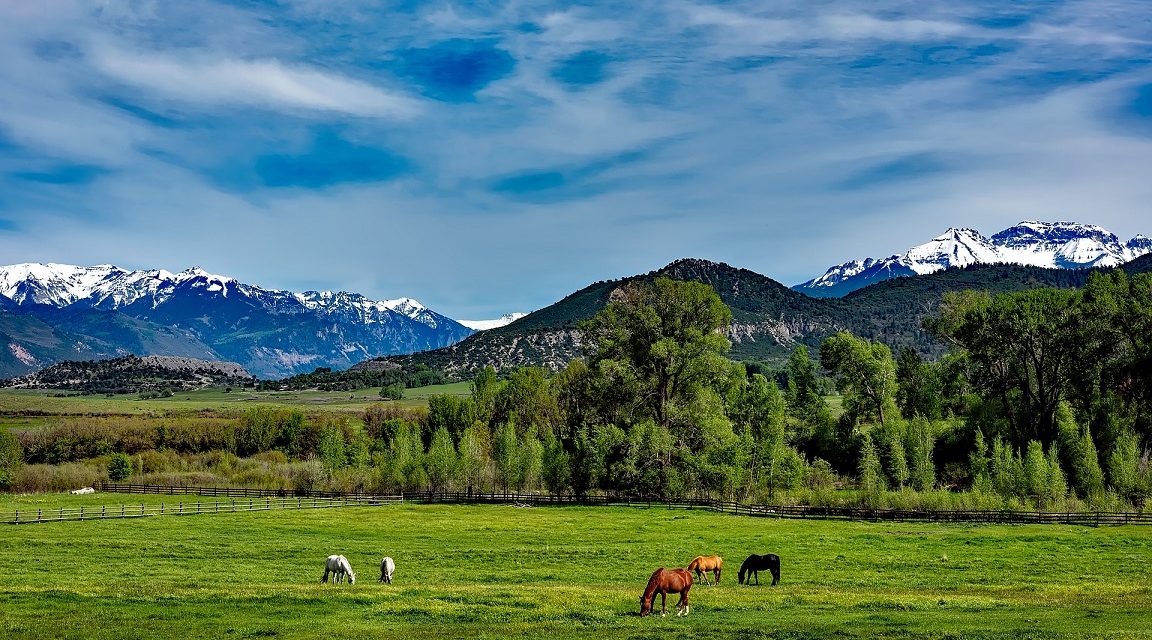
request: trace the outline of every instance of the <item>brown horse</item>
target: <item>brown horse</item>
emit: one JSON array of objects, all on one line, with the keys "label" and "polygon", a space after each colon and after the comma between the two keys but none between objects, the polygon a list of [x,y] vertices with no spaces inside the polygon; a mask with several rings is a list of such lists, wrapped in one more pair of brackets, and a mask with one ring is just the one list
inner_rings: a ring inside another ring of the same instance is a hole
[{"label": "brown horse", "polygon": [[656,594],[660,594],[662,601],[662,616],[666,614],[666,596],[670,593],[680,593],[680,599],[677,605],[677,615],[688,615],[689,611],[688,593],[693,583],[692,573],[684,569],[671,569],[659,568],[652,575],[640,599],[640,616],[647,616],[652,610]]},{"label": "brown horse", "polygon": [[711,571],[714,575],[715,584],[719,583],[723,561],[721,557],[717,555],[711,556],[700,556],[693,559],[687,568],[690,571],[694,572],[697,579],[703,577],[706,583],[711,585],[708,579],[708,572]]}]

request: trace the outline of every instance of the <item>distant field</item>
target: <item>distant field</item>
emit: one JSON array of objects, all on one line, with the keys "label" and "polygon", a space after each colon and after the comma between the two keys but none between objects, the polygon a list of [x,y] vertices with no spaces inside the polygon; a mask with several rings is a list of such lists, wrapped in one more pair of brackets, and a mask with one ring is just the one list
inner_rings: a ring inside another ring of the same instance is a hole
[{"label": "distant field", "polygon": [[[172,397],[142,400],[135,394],[116,395],[112,397],[98,395],[54,397],[57,391],[0,389],[0,426],[19,426],[12,418],[1,416],[32,412],[55,414],[143,414],[168,411],[233,410],[262,405],[292,406],[340,411],[363,411],[368,405],[381,401],[379,395],[380,387],[343,392],[327,391],[278,391],[262,392],[238,389],[228,392],[217,388],[175,393]],[[426,404],[428,396],[435,394],[469,395],[470,383],[462,382],[406,390],[401,405],[416,406]]]},{"label": "distant field", "polygon": [[[138,638],[495,637],[872,638],[1151,638],[1152,587],[1147,580],[1147,560],[1152,557],[1152,529],[1131,527],[997,526],[778,521],[704,512],[613,508],[516,508],[509,506],[396,505],[304,511],[247,513],[15,526],[0,528],[0,561],[6,568],[0,587],[0,636],[27,638]],[[690,617],[639,618],[637,600],[650,572],[658,566],[683,566],[702,553],[721,553],[727,562],[720,587],[694,586]],[[776,552],[784,558],[781,586],[738,587],[735,576],[741,559],[748,553]],[[141,496],[6,496],[0,507],[137,502]],[[323,558],[331,552],[347,555],[359,577],[355,586],[319,585]],[[376,583],[381,556],[393,555],[398,566],[393,586]]]}]

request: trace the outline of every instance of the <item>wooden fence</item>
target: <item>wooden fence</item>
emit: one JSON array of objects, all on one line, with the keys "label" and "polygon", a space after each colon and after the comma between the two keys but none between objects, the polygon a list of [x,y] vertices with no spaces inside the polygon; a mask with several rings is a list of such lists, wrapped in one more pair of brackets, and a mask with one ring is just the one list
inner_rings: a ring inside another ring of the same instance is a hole
[{"label": "wooden fence", "polygon": [[654,497],[603,495],[582,496],[549,494],[424,492],[390,496],[366,493],[289,490],[269,490],[223,487],[171,486],[101,483],[102,492],[133,494],[190,495],[233,498],[228,501],[142,505],[127,507],[94,507],[0,513],[0,523],[18,523],[92,519],[279,509],[315,508],[388,504],[400,502],[537,506],[556,506],[577,505],[672,509],[698,509],[753,517],[799,519],[1027,524],[1064,524],[1086,526],[1135,524],[1152,526],[1152,512],[1077,512],[1071,513],[1034,511],[938,511],[792,505],[751,505],[728,501],[686,498],[669,500]]},{"label": "wooden fence", "polygon": [[182,501],[132,505],[104,505],[52,508],[30,508],[0,513],[0,524],[28,524],[56,522],[149,517],[167,515],[173,516],[277,510],[315,509],[354,506],[371,506],[400,503],[404,500],[401,496],[368,496],[362,497],[273,497],[187,502]]}]

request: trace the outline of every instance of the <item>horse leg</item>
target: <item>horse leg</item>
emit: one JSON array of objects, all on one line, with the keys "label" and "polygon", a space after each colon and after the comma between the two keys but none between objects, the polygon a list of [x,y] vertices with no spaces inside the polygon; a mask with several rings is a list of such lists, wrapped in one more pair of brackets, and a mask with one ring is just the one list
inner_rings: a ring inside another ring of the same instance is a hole
[{"label": "horse leg", "polygon": [[662,617],[666,617],[666,598],[667,592],[661,592],[662,606]]},{"label": "horse leg", "polygon": [[759,585],[758,578],[758,570],[754,570],[753,573],[754,578],[755,576],[757,586]]},{"label": "horse leg", "polygon": [[689,611],[688,598],[688,589],[682,591],[680,595],[680,600],[677,605],[678,616],[687,616]]}]

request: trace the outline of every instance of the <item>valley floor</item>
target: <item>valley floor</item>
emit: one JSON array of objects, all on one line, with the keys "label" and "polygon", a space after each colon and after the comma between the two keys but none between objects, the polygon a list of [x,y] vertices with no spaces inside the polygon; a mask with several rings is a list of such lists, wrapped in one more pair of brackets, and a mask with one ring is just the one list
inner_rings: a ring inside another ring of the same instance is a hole
[{"label": "valley floor", "polygon": [[[313,638],[324,635],[344,637],[653,637],[868,638],[1152,638],[1152,587],[1146,578],[1152,551],[1152,527],[993,526],[777,521],[695,511],[614,508],[406,505],[7,526],[0,530],[0,561],[7,570],[0,589],[0,636],[27,638]],[[715,553],[726,558],[720,586],[694,585],[690,617],[639,618],[638,597],[655,567],[686,566],[695,555]],[[784,574],[780,586],[738,586],[739,564],[750,552],[780,554]],[[0,496],[0,509],[120,502],[124,496]],[[356,585],[319,585],[325,556],[334,553],[346,555],[357,573]],[[393,585],[377,583],[380,557],[395,557],[397,569]]]}]

